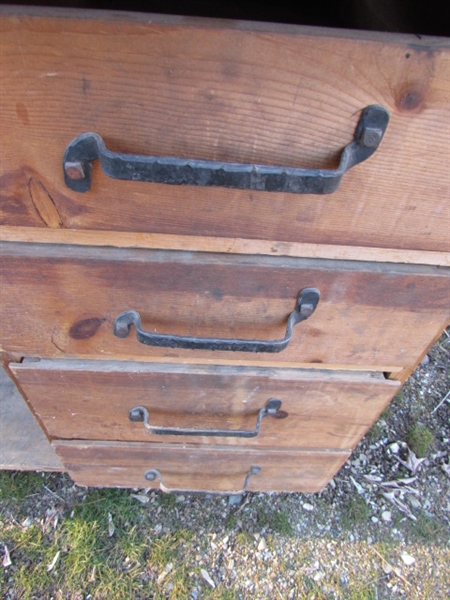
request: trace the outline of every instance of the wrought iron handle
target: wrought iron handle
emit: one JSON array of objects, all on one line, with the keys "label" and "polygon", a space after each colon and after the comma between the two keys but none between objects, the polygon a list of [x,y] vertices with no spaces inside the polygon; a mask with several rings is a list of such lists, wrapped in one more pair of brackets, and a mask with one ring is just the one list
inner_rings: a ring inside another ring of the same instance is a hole
[{"label": "wrought iron handle", "polygon": [[389,114],[385,108],[373,104],[363,110],[352,141],[343,149],[338,168],[331,170],[234,163],[170,157],[132,155],[112,152],[106,148],[101,136],[92,132],[83,133],[69,143],[64,154],[63,163],[65,182],[68,187],[77,192],[86,192],[91,188],[92,172],[92,161],[99,159],[103,172],[108,176],[115,179],[150,182],[175,185],[186,185],[256,190],[272,192],[285,192],[307,194],[325,194],[334,192],[339,186],[341,178],[348,169],[370,157],[379,146],[388,124]]},{"label": "wrought iron handle", "polygon": [[[255,437],[259,434],[262,419],[267,416],[277,416],[281,407],[282,403],[280,399],[271,398],[266,403],[264,407],[259,410],[256,425],[253,430],[200,429],[194,429],[174,427],[158,427],[150,425],[149,420],[149,414],[146,408],[142,406],[138,406],[130,410],[129,415],[130,422],[143,422],[146,429],[151,433],[161,435],[201,436],[237,437],[242,438],[250,438]],[[287,413],[280,413],[283,417]]]},{"label": "wrought iron handle", "polygon": [[155,468],[147,471],[144,476],[147,481],[154,481],[158,479],[161,490],[168,493],[180,493],[184,492],[204,494],[211,494],[228,496],[231,495],[240,495],[246,493],[249,481],[252,476],[257,474],[261,471],[261,467],[255,465],[250,468],[247,474],[242,489],[223,492],[204,490],[192,490],[169,488],[163,484],[161,472]]},{"label": "wrought iron handle", "polygon": [[288,318],[284,339],[267,341],[257,340],[231,339],[205,338],[199,337],[170,335],[147,332],[142,329],[140,314],[132,309],[121,314],[116,318],[114,326],[114,335],[120,338],[125,338],[129,335],[131,324],[135,326],[137,339],[140,343],[152,346],[176,348],[207,350],[258,352],[267,352],[272,353],[279,352],[286,348],[291,338],[294,325],[305,320],[311,316],[317,307],[320,297],[320,291],[315,288],[305,288],[299,294],[295,308]]}]

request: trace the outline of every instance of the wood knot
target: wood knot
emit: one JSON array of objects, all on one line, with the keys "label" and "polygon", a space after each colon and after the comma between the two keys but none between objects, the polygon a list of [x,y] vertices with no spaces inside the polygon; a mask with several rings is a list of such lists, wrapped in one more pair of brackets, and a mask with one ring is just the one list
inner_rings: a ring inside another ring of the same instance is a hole
[{"label": "wood knot", "polygon": [[106,319],[102,318],[88,318],[90,319],[81,320],[73,324],[69,331],[69,336],[74,339],[86,339],[94,336],[97,331]]},{"label": "wood knot", "polygon": [[36,211],[40,218],[47,227],[57,229],[63,227],[63,222],[54,202],[48,191],[42,183],[38,179],[31,177],[28,183],[28,187],[31,200]]},{"label": "wood knot", "polygon": [[419,110],[422,106],[424,102],[424,98],[423,94],[420,90],[413,88],[409,88],[402,91],[399,96],[396,103],[397,107],[402,111],[415,111]]}]

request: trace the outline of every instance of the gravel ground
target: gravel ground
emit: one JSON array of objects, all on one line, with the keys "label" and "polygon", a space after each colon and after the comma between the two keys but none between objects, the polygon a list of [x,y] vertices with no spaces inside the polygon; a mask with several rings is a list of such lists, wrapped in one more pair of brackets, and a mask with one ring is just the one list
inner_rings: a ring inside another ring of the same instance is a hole
[{"label": "gravel ground", "polygon": [[[119,528],[141,542],[155,551],[176,539],[176,552],[159,559],[143,560],[144,552],[134,555],[131,550],[124,557],[120,569],[138,582],[125,593],[107,593],[94,584],[95,575],[76,592],[56,585],[43,594],[23,595],[15,574],[22,557],[19,551],[11,552],[11,565],[4,567],[2,598],[72,598],[89,600],[95,598],[186,598],[190,599],[305,598],[318,600],[331,598],[366,599],[415,598],[437,600],[450,598],[450,330],[447,330],[331,483],[319,494],[248,494],[237,504],[226,498],[183,495],[177,496],[146,490],[128,490],[121,492],[133,508],[129,522],[120,522],[120,512],[104,513],[103,535],[116,535]],[[93,491],[75,486],[67,475],[45,474],[45,484],[20,502],[4,501],[0,504],[1,533],[11,547],[11,528],[38,524],[44,532],[57,532],[62,523],[73,515],[73,507],[96,502]],[[61,558],[70,550],[61,546]]]}]

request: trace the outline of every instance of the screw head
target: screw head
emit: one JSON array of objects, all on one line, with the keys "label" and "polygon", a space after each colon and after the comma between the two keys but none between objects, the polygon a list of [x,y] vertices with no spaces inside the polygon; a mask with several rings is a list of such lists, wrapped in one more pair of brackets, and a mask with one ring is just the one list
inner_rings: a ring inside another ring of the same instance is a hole
[{"label": "screw head", "polygon": [[82,162],[65,162],[64,167],[65,172],[68,177],[73,180],[81,180],[85,178],[85,174]]},{"label": "screw head", "polygon": [[381,129],[370,127],[365,127],[363,130],[360,141],[361,145],[370,148],[376,147],[380,143],[383,133]]}]

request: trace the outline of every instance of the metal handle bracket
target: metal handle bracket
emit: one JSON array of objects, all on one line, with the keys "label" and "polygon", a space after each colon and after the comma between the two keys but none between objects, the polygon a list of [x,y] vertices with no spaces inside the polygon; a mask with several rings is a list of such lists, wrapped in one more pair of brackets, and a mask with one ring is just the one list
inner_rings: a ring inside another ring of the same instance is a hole
[{"label": "metal handle bracket", "polygon": [[363,110],[352,141],[343,149],[338,167],[334,169],[307,169],[292,167],[234,163],[172,157],[149,156],[115,153],[107,149],[101,136],[92,132],[83,133],[70,142],[65,151],[63,159],[63,171],[66,185],[74,191],[84,193],[92,187],[92,162],[98,159],[105,175],[115,179],[158,183],[162,184],[228,188],[274,192],[284,192],[302,194],[326,194],[334,192],[338,188],[344,173],[355,165],[368,159],[377,149],[383,137],[389,121],[389,112],[379,105],[370,105]]},{"label": "metal handle bracket", "polygon": [[114,324],[114,336],[121,338],[127,338],[130,332],[131,325],[135,326],[137,339],[140,343],[151,346],[190,349],[227,351],[262,352],[274,353],[279,352],[286,348],[291,339],[294,325],[308,319],[314,312],[319,302],[320,296],[319,290],[315,288],[305,288],[299,294],[295,309],[288,317],[285,335],[283,339],[265,341],[259,340],[207,338],[188,336],[180,336],[147,332],[142,327],[140,314],[134,310],[126,311],[117,317]]},{"label": "metal handle bracket", "polygon": [[247,492],[249,481],[251,477],[260,473],[261,467],[253,464],[247,474],[244,483],[243,488],[239,490],[233,490],[224,492],[212,490],[194,490],[170,488],[163,483],[162,476],[159,470],[155,469],[150,469],[143,475],[147,481],[155,481],[157,478],[161,490],[167,493],[187,493],[185,492],[196,494],[211,494],[223,496],[240,495]]},{"label": "metal handle bracket", "polygon": [[[259,434],[262,419],[267,416],[277,416],[282,404],[281,400],[271,398],[266,403],[258,412],[256,425],[253,430],[237,430],[215,429],[202,429],[174,427],[158,427],[150,425],[149,420],[149,414],[146,408],[142,406],[137,406],[130,410],[129,415],[129,420],[133,422],[143,422],[145,427],[150,433],[160,435],[200,436],[236,437],[243,438],[251,438],[255,437]],[[284,412],[281,416],[285,416]]]}]

